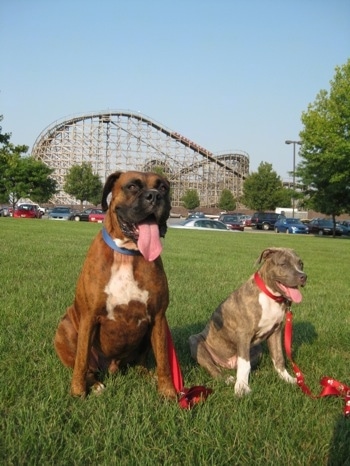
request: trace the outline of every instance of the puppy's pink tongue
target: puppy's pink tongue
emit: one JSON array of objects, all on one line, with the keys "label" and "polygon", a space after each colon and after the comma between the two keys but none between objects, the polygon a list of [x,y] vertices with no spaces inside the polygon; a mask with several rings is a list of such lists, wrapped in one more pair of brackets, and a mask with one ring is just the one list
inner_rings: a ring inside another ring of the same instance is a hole
[{"label": "puppy's pink tongue", "polygon": [[160,240],[159,231],[159,226],[155,223],[143,223],[138,225],[139,236],[137,245],[141,253],[147,261],[152,261],[156,259],[161,253],[162,249],[162,245]]},{"label": "puppy's pink tongue", "polygon": [[302,300],[302,296],[298,288],[290,288],[280,283],[278,283],[279,286],[288,298],[292,301],[296,303],[300,303]]}]

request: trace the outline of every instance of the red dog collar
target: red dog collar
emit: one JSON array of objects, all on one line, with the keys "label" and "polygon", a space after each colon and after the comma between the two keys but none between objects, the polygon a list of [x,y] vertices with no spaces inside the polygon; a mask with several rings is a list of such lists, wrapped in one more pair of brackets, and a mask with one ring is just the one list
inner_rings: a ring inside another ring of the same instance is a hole
[{"label": "red dog collar", "polygon": [[280,295],[281,296],[277,296],[271,293],[267,288],[264,282],[261,278],[257,271],[254,275],[254,278],[255,282],[260,289],[262,291],[269,297],[277,302],[281,303],[284,302],[289,302],[286,298]]}]

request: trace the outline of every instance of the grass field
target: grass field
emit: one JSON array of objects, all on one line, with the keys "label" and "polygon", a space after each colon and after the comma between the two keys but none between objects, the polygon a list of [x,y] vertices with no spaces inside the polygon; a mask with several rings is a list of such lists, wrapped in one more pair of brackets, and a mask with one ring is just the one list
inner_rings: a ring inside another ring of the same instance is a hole
[{"label": "grass field", "polygon": [[53,349],[53,338],[58,321],[73,298],[76,281],[90,242],[101,226],[96,224],[0,218],[0,281],[1,285],[0,370],[0,465],[275,465],[350,465],[350,420],[343,417],[343,399],[334,397],[315,400],[304,395],[298,387],[289,385],[278,379],[267,353],[249,381],[253,392],[243,399],[236,399],[232,388],[219,381],[214,381],[190,358],[187,340],[192,333],[200,331],[217,305],[255,270],[255,262],[263,249],[270,246],[293,247],[303,259],[308,277],[301,304],[293,306],[294,320],[293,355],[314,394],[320,393],[319,379],[326,374],[350,385],[350,317],[349,286],[350,240],[345,238],[313,237],[251,232],[237,233],[203,232],[169,229],[164,242],[163,259],[169,282],[171,300],[167,315],[186,385],[204,384],[214,389],[214,393],[204,402],[188,412],[158,397],[153,373],[155,364],[150,360],[151,375],[144,377],[136,368],[105,378],[107,389],[101,397],[90,396],[83,400],[69,397],[71,372],[60,363]]}]

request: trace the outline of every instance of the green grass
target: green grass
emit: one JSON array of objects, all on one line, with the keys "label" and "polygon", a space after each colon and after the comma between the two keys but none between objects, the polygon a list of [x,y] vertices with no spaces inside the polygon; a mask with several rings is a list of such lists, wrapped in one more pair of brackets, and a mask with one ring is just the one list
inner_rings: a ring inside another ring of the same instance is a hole
[{"label": "green grass", "polygon": [[153,372],[155,364],[150,360],[151,374],[145,377],[136,369],[105,378],[107,389],[101,397],[90,396],[83,400],[69,397],[71,373],[57,358],[52,343],[58,321],[73,298],[76,281],[90,242],[101,226],[85,223],[0,218],[0,267],[1,299],[0,354],[0,464],[9,465],[311,465],[350,465],[350,420],[342,416],[343,400],[339,398],[310,399],[297,387],[286,384],[277,377],[267,353],[250,380],[252,394],[242,399],[235,398],[232,387],[214,380],[190,358],[187,340],[192,333],[200,331],[217,305],[255,270],[254,264],[263,249],[270,246],[293,247],[303,259],[308,278],[301,305],[293,305],[294,317],[293,355],[313,392],[320,393],[319,379],[326,374],[350,385],[350,337],[349,284],[350,240],[247,232],[234,234],[169,229],[164,242],[163,259],[169,282],[171,300],[167,314],[186,385],[204,384],[214,389],[214,394],[190,411],[183,411],[177,405],[158,398]]}]

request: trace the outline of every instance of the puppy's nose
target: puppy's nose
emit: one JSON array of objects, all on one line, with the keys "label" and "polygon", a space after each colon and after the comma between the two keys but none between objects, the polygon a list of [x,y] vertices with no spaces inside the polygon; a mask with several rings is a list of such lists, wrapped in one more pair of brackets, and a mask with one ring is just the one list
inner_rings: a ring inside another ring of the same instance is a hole
[{"label": "puppy's nose", "polygon": [[158,191],[153,189],[145,192],[144,196],[145,200],[149,202],[150,204],[154,204],[159,200],[160,196]]},{"label": "puppy's nose", "polygon": [[307,279],[307,275],[305,273],[301,273],[299,279],[300,277],[300,281],[303,286],[305,284]]}]

